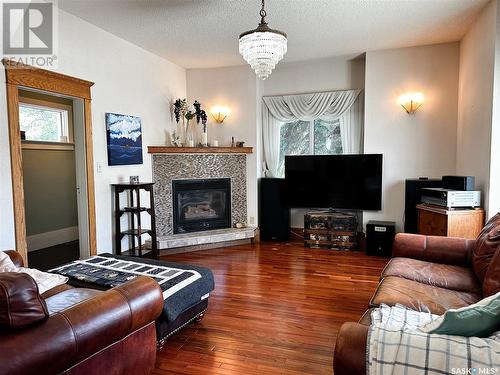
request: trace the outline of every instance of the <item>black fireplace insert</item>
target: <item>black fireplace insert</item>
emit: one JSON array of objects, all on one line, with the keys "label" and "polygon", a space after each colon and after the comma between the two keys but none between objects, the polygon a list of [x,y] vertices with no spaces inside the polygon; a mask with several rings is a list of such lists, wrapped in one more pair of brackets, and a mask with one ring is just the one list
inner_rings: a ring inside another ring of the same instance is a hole
[{"label": "black fireplace insert", "polygon": [[173,205],[173,230],[175,234],[182,233],[201,231],[231,227],[231,184],[229,178],[222,178],[218,179],[210,179],[176,180],[172,181]]}]

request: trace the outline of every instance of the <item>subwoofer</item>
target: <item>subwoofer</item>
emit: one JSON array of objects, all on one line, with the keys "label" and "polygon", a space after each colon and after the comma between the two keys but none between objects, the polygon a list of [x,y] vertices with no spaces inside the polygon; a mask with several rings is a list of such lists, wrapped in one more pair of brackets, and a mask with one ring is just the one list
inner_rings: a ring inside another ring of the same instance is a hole
[{"label": "subwoofer", "polygon": [[366,226],[366,251],[367,255],[376,255],[380,256],[391,257],[392,251],[392,246],[394,241],[395,233],[395,222],[379,221],[369,221]]},{"label": "subwoofer", "polygon": [[259,223],[261,241],[276,241],[285,242],[289,240],[290,236],[290,210],[286,203],[285,190],[285,180],[278,178],[260,178],[259,201],[259,208],[260,218]]},{"label": "subwoofer", "polygon": [[417,233],[417,212],[416,205],[421,203],[421,188],[437,188],[442,187],[442,180],[438,179],[418,178],[420,179],[407,179],[405,182],[405,200],[404,223],[404,231],[407,233]]}]

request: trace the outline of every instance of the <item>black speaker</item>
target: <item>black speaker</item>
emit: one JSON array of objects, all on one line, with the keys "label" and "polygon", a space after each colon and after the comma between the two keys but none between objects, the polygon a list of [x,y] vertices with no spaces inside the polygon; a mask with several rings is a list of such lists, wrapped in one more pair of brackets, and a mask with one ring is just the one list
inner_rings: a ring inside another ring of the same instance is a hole
[{"label": "black speaker", "polygon": [[280,241],[285,242],[289,240],[290,236],[290,210],[286,204],[284,179],[276,178],[261,178],[260,183],[259,206],[260,218],[259,223],[261,241]]},{"label": "black speaker", "polygon": [[395,235],[395,222],[381,221],[369,221],[366,226],[366,251],[367,255],[374,255],[390,257],[392,253],[392,247]]},{"label": "black speaker", "polygon": [[465,191],[475,191],[475,176],[443,176],[442,179],[443,185],[442,187],[446,189]]},{"label": "black speaker", "polygon": [[442,187],[442,181],[438,179],[418,178],[420,179],[407,179],[405,182],[405,200],[404,223],[404,231],[407,233],[417,233],[417,212],[416,205],[421,203],[421,188],[435,188]]}]

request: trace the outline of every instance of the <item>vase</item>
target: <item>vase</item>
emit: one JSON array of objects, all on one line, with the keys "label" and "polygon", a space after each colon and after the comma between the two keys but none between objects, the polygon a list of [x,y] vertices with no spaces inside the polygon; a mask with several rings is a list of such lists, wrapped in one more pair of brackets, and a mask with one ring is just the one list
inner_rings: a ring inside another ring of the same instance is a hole
[{"label": "vase", "polygon": [[178,142],[180,142],[175,145],[177,146],[185,146],[186,144],[186,138],[185,140],[186,134],[186,130],[184,118],[182,122],[178,122],[176,128],[175,132],[175,136],[178,137]]},{"label": "vase", "polygon": [[186,133],[186,146],[191,147],[195,147],[196,145],[196,131],[194,122],[187,120]]},{"label": "vase", "polygon": [[207,125],[204,125],[203,127],[202,138],[201,142],[202,146],[208,146],[208,132]]}]

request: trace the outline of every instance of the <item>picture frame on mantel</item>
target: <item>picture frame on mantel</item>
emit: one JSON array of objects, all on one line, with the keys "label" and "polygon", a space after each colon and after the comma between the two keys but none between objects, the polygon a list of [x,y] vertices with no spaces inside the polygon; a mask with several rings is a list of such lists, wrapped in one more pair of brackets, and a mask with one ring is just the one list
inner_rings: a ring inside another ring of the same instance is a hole
[{"label": "picture frame on mantel", "polygon": [[108,112],[105,114],[107,141],[108,166],[130,165],[143,164],[142,135],[141,119],[139,117]]}]

